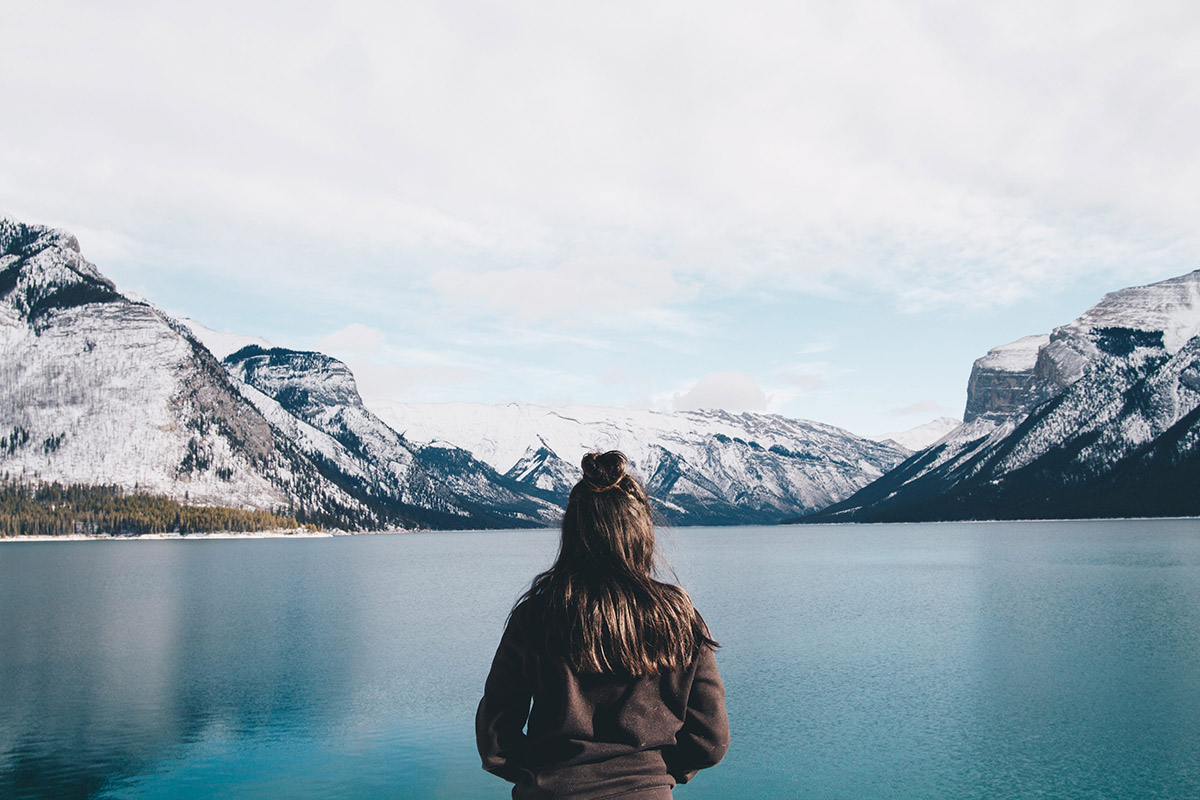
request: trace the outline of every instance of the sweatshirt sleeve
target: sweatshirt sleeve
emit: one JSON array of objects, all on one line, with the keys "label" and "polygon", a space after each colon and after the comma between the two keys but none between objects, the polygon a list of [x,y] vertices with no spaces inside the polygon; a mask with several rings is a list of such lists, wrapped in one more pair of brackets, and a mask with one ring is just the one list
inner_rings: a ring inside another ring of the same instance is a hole
[{"label": "sweatshirt sleeve", "polygon": [[524,728],[529,713],[532,693],[525,666],[526,655],[528,651],[525,630],[515,611],[509,620],[494,657],[476,717],[477,747],[482,760],[482,768],[514,783],[521,777],[520,762],[526,739]]},{"label": "sweatshirt sleeve", "polygon": [[723,684],[718,672],[712,647],[703,646],[697,657],[695,674],[688,698],[683,726],[676,736],[676,745],[663,753],[669,770],[678,783],[686,783],[701,769],[716,765],[726,754],[730,739]]}]

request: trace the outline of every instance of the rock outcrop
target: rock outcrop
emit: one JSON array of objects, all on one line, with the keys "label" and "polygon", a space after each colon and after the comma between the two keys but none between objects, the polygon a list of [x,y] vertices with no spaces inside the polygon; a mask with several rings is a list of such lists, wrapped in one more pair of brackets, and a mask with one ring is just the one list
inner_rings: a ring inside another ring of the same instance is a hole
[{"label": "rock outcrop", "polygon": [[970,422],[982,417],[1004,418],[1025,410],[1036,396],[1038,352],[1050,341],[1049,335],[1034,335],[994,348],[974,362],[968,383],[967,400],[963,421]]}]

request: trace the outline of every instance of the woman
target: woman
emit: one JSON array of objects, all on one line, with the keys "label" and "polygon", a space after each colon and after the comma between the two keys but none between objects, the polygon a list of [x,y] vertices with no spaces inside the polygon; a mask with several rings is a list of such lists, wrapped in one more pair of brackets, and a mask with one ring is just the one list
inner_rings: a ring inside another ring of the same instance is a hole
[{"label": "woman", "polygon": [[572,489],[563,520],[560,549],[554,566],[538,575],[513,609],[494,659],[476,717],[477,744],[485,769],[514,783],[515,800],[542,798],[667,800],[674,784],[689,781],[699,769],[715,765],[727,751],[729,736],[723,686],[712,654],[717,645],[683,589],[654,580],[655,546],[651,507],[642,485],[628,470],[628,459],[619,451],[586,454],[582,462],[584,478]]}]

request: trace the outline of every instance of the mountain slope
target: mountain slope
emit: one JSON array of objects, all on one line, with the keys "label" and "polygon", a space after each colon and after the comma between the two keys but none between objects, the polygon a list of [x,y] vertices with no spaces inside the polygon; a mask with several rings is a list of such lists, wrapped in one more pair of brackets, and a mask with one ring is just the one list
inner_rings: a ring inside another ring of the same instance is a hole
[{"label": "mountain slope", "polygon": [[1200,455],[1197,410],[1200,405],[1200,275],[1200,270],[1171,280],[1112,293],[1078,319],[1057,329],[1039,344],[1031,372],[1026,356],[1012,371],[1025,386],[1000,399],[967,401],[977,412],[957,430],[848,499],[806,519],[810,521],[880,521],[1200,514],[1200,493],[1194,480]]},{"label": "mountain slope", "polygon": [[222,367],[191,329],[147,303],[125,297],[80,254],[76,240],[67,233],[4,219],[0,229],[0,470],[20,480],[112,485],[154,492],[177,500],[277,511],[329,526],[356,529],[541,525],[555,518],[555,504],[504,479],[482,464],[461,457],[451,470],[443,452],[424,460],[362,406],[348,371],[341,363],[315,353],[250,354]]},{"label": "mountain slope", "polygon": [[549,524],[558,517],[560,506],[499,475],[464,451],[449,459],[441,449],[428,454],[409,443],[364,406],[351,373],[344,363],[321,353],[249,345],[225,357],[223,365],[263,414],[289,431],[289,438],[313,459],[332,465],[350,492],[370,499],[368,503],[392,507],[409,516],[443,524],[463,524],[514,525]]},{"label": "mountain slope", "polygon": [[192,335],[149,304],[128,299],[79,254],[77,241],[67,233],[0,219],[0,409],[0,468],[14,477],[77,483],[110,483],[197,502],[263,509],[297,509],[342,516],[362,513],[361,506],[335,486],[328,485],[231,384],[223,369]]},{"label": "mountain slope", "polygon": [[577,465],[586,451],[619,448],[627,453],[669,520],[694,524],[765,523],[820,507],[844,498],[902,460],[908,451],[893,444],[881,444],[830,426],[772,415],[715,411],[666,413],[580,406],[553,408],[514,403],[502,406],[461,403],[427,404],[390,404],[373,405],[377,415],[410,441],[424,444],[426,448],[451,447],[464,449],[510,479],[562,498],[579,478]]},{"label": "mountain slope", "polygon": [[924,449],[942,438],[962,424],[960,420],[947,417],[940,417],[929,422],[901,432],[886,433],[870,436],[872,440],[882,442],[891,442],[910,451],[916,451]]}]

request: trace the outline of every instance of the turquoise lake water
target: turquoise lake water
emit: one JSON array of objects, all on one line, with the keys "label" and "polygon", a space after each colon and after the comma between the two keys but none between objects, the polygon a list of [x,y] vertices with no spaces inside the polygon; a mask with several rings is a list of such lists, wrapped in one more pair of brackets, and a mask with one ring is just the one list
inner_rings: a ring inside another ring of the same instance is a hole
[{"label": "turquoise lake water", "polygon": [[[662,534],[671,563],[722,644],[717,660],[726,682],[733,743],[726,761],[675,791],[679,798],[1200,798],[1200,520],[674,529]],[[0,545],[0,798],[505,798],[508,785],[478,769],[472,716],[509,606],[533,575],[552,561],[557,535],[549,530],[296,539],[10,543]]]}]

